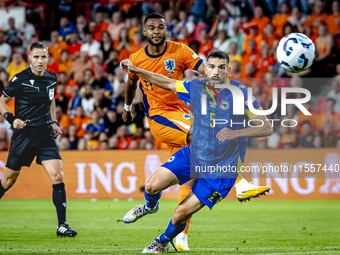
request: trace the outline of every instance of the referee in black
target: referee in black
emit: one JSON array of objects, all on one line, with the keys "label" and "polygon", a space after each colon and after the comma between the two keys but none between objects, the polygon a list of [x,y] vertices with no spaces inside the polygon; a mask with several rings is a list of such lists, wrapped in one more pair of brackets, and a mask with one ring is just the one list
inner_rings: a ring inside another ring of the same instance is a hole
[{"label": "referee in black", "polygon": [[[0,99],[0,111],[13,128],[13,134],[5,171],[3,178],[0,182],[0,199],[4,194],[15,182],[19,175],[22,166],[30,166],[36,156],[36,163],[43,166],[53,185],[53,202],[56,208],[58,220],[57,236],[66,236],[73,237],[78,234],[66,222],[66,195],[63,174],[61,156],[54,137],[62,133],[57,124],[56,117],[54,94],[57,81],[57,77],[55,73],[46,70],[48,59],[48,49],[45,44],[39,42],[31,44],[29,59],[31,66],[13,77]],[[15,116],[10,112],[7,103],[15,96]]]}]

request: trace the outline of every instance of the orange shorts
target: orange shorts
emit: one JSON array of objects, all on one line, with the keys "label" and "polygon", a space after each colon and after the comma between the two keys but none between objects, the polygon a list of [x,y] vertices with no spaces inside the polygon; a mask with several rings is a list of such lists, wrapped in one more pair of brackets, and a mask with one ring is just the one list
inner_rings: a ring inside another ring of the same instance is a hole
[{"label": "orange shorts", "polygon": [[177,112],[173,111],[171,112],[165,112],[161,115],[157,115],[151,116],[148,119],[149,126],[152,133],[157,140],[166,144],[167,144],[171,155],[172,155],[183,147],[187,145],[187,136],[189,132],[190,128],[190,115],[183,112]]}]

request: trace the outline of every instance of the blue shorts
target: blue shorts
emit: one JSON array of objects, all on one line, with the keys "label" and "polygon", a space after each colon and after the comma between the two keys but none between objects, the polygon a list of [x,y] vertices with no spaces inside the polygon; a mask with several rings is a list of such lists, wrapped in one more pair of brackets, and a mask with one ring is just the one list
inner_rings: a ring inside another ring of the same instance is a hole
[{"label": "blue shorts", "polygon": [[[192,191],[195,195],[203,204],[207,205],[210,209],[217,203],[226,197],[233,186],[237,178],[211,179],[213,178],[197,178],[196,183],[192,187]],[[193,176],[191,172],[190,155],[190,146],[185,146],[168,159],[168,161],[161,166],[168,169],[176,175],[179,180],[181,185],[191,180]],[[220,192],[213,189],[214,186],[220,182],[224,182],[224,188],[228,187],[221,192]]]}]

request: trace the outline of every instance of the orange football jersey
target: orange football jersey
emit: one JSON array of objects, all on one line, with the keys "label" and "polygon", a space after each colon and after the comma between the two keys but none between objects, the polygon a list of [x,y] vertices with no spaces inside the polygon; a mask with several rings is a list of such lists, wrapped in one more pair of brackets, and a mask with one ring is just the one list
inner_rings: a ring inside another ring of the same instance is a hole
[{"label": "orange football jersey", "polygon": [[[129,59],[133,65],[139,68],[163,75],[172,79],[182,80],[183,72],[187,69],[192,69],[197,70],[203,61],[197,54],[187,46],[183,44],[170,41],[166,41],[166,46],[163,52],[158,55],[150,55],[147,50],[148,45],[144,47],[135,53],[130,55]],[[162,115],[162,112],[167,111],[181,111],[185,113],[189,113],[184,101],[180,100],[175,92],[165,90],[158,87],[141,78],[140,88],[142,93],[142,97],[147,116]],[[136,74],[129,73],[129,77],[134,80],[140,79]]]}]

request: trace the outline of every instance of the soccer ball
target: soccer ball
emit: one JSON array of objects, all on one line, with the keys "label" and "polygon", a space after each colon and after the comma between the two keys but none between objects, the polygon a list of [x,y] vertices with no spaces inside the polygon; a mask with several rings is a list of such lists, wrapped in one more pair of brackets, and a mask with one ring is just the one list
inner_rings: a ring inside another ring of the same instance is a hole
[{"label": "soccer ball", "polygon": [[315,46],[311,39],[305,35],[300,33],[291,33],[282,38],[279,43],[276,50],[277,60],[281,67],[285,69],[295,73],[303,71],[311,66],[315,57]]}]

